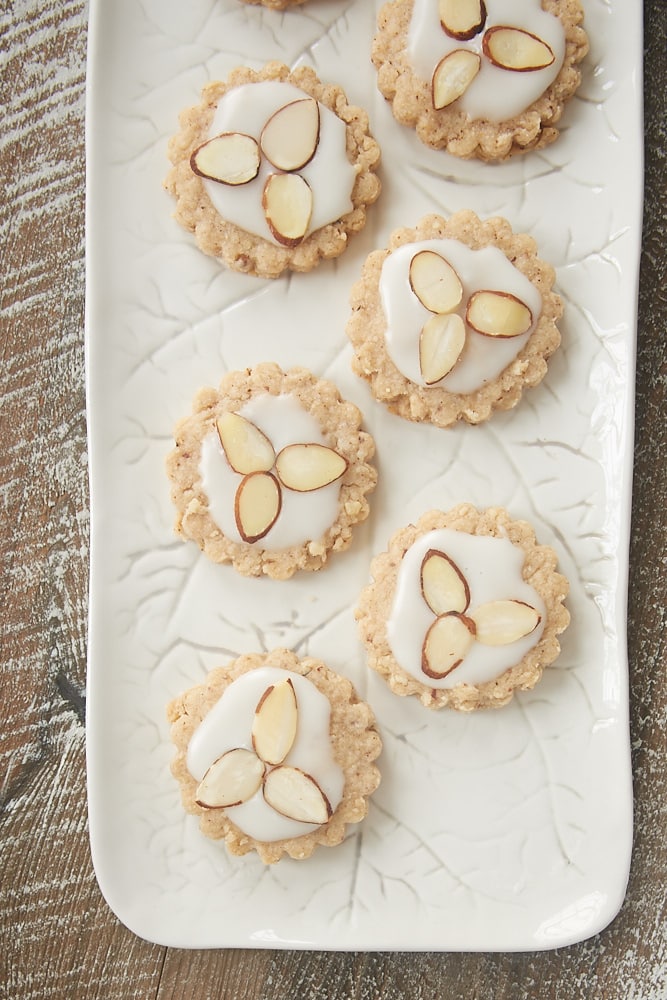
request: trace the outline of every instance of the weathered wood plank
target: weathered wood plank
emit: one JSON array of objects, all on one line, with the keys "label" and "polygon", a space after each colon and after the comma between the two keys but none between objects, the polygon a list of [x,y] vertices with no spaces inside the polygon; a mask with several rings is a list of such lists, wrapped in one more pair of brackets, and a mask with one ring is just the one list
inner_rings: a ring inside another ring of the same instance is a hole
[{"label": "weathered wood plank", "polygon": [[646,0],[646,205],[637,372],[637,415],[629,619],[632,735],[636,809],[634,858],[627,900],[617,920],[597,938],[562,951],[533,955],[378,955],[257,951],[191,952],[161,948],[139,940],[117,922],[100,896],[91,866],[86,820],[83,715],[85,690],[88,524],[83,358],[84,83],[87,4],[82,0],[45,4],[35,0],[16,0],[1,7],[3,126],[0,144],[2,281],[0,288],[0,493],[3,503],[0,654],[3,724],[0,728],[0,996],[17,1000],[52,998],[123,1000],[150,997],[166,1000],[324,998],[328,1000],[460,997],[657,1000],[667,997],[667,949],[664,889],[667,860],[664,827],[667,778],[664,537],[667,533],[665,374],[667,368],[665,255],[667,212],[664,172],[667,115],[666,10],[663,0]]}]

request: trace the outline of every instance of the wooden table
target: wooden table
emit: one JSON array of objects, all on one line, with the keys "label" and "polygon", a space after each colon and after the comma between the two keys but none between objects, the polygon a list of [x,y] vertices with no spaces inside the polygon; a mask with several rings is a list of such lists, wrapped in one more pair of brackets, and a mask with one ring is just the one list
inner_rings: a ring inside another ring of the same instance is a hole
[{"label": "wooden table", "polygon": [[88,529],[84,376],[84,102],[87,8],[85,0],[7,0],[1,5],[3,118],[0,160],[2,175],[2,418],[0,426],[3,511],[2,725],[0,729],[0,998],[23,998],[229,998],[448,998],[590,997],[653,1000],[667,997],[667,945],[665,903],[667,774],[667,661],[664,642],[667,506],[665,393],[667,306],[665,293],[666,189],[667,8],[663,0],[645,0],[646,183],[637,365],[636,444],[629,610],[631,717],[635,799],[635,846],[628,895],[618,918],[596,938],[560,951],[535,954],[354,954],[251,951],[187,952],[151,945],[135,937],[115,919],[100,895],[91,865],[87,831],[84,744]]}]

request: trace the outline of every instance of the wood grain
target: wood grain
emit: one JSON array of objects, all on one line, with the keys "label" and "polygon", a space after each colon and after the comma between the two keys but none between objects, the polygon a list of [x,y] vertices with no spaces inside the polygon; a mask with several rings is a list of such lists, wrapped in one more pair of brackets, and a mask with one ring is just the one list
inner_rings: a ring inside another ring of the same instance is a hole
[{"label": "wood grain", "polygon": [[83,331],[84,287],[84,92],[87,4],[81,0],[6,0],[0,5],[1,77],[4,115],[0,144],[2,280],[0,291],[1,350],[0,471],[3,503],[1,677],[3,721],[0,731],[0,997],[17,1000],[53,998],[191,1000],[275,1000],[279,998],[412,998],[593,998],[647,1000],[667,998],[667,922],[665,913],[667,762],[665,620],[667,499],[665,396],[667,312],[665,262],[667,215],[665,184],[667,64],[667,8],[662,0],[645,0],[646,88],[646,201],[639,312],[635,469],[629,607],[629,647],[631,670],[631,726],[635,788],[635,848],[627,899],[617,919],[595,939],[555,952],[522,955],[430,954],[399,955],[246,951],[192,952],[167,949],[139,940],[117,922],[100,896],[91,865],[86,820],[84,730],[88,531]]}]

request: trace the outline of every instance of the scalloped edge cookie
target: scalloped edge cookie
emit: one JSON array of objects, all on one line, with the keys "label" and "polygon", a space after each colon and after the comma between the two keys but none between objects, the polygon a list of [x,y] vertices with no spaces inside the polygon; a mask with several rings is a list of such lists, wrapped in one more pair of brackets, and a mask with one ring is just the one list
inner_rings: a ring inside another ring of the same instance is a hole
[{"label": "scalloped edge cookie", "polygon": [[[380,773],[374,762],[381,753],[382,745],[372,710],[357,694],[351,682],[336,673],[319,660],[309,657],[301,659],[287,649],[278,649],[268,653],[243,655],[208,674],[203,684],[190,688],[172,700],[167,707],[171,736],[177,752],[171,764],[172,773],[180,785],[183,808],[189,813],[199,817],[201,833],[212,839],[223,839],[230,854],[240,856],[255,850],[264,863],[272,864],[285,855],[295,859],[306,859],[320,845],[332,847],[341,843],[346,835],[348,825],[360,823],[367,814],[369,797],[380,784]],[[305,676],[329,701],[331,708],[330,733],[334,758],[344,772],[345,780],[342,799],[326,824],[299,837],[270,842],[259,841],[243,833],[228,817],[223,809],[203,808],[195,802],[197,783],[188,770],[186,759],[188,745],[196,729],[230,684],[240,676],[263,666],[276,667]]]},{"label": "scalloped edge cookie", "polygon": [[[175,219],[187,230],[193,233],[198,246],[205,253],[221,260],[231,269],[258,277],[277,278],[285,271],[306,272],[311,270],[323,259],[336,258],[346,249],[349,237],[363,228],[366,222],[366,210],[380,195],[380,181],[375,171],[380,161],[380,148],[368,130],[368,115],[361,108],[349,105],[342,87],[322,83],[310,67],[299,67],[292,71],[281,62],[269,62],[259,72],[243,66],[233,70],[226,81],[211,82],[202,90],[202,102],[180,114],[180,131],[169,141],[168,154],[173,165],[163,184],[176,201]],[[347,158],[355,167],[356,175],[351,196],[354,208],[338,220],[315,231],[294,247],[280,246],[244,230],[218,215],[201,179],[190,166],[191,155],[206,139],[215,109],[222,96],[235,87],[262,81],[289,82],[334,112],[346,124]]]},{"label": "scalloped edge cookie", "polygon": [[[501,707],[510,701],[517,690],[531,689],[540,679],[545,668],[555,660],[561,650],[557,636],[569,625],[570,615],[562,603],[569,591],[568,579],[556,571],[557,555],[551,547],[538,544],[532,526],[526,521],[512,519],[505,509],[498,507],[479,510],[471,504],[461,504],[448,511],[430,510],[412,524],[399,530],[390,538],[387,550],[374,558],[371,565],[371,582],[361,593],[355,615],[370,667],[383,677],[395,694],[402,696],[416,696],[426,708],[437,709],[448,707],[461,711]],[[391,651],[387,636],[387,622],[390,616],[399,569],[405,553],[422,535],[439,528],[448,528],[470,534],[506,538],[526,553],[522,571],[523,579],[537,591],[546,605],[546,623],[539,642],[515,665],[496,678],[478,685],[460,684],[451,688],[434,688],[420,682],[397,663]]]},{"label": "scalloped edge cookie", "polygon": [[431,83],[416,76],[407,58],[406,46],[414,0],[392,0],[381,8],[378,17],[378,31],[373,41],[372,60],[377,70],[378,89],[391,104],[394,117],[401,124],[415,129],[418,137],[424,144],[462,158],[475,158],[490,162],[506,160],[515,154],[542,148],[555,140],[560,135],[557,126],[566,104],[580,85],[581,75],[578,65],[588,52],[588,39],[581,25],[584,15],[580,0],[542,0],[542,8],[560,18],[565,30],[566,46],[564,62],[556,78],[543,94],[523,112],[515,117],[501,122],[470,118],[455,103],[439,110],[434,109],[431,98]]},{"label": "scalloped edge cookie", "polygon": [[[375,488],[378,473],[369,463],[375,452],[375,444],[371,435],[361,430],[362,414],[354,404],[344,400],[333,383],[317,377],[305,368],[293,368],[285,372],[276,364],[267,362],[246,370],[230,372],[224,376],[218,389],[205,387],[195,395],[192,414],[181,420],[174,429],[176,448],[167,456],[166,467],[171,483],[171,496],[177,510],[175,532],[185,539],[193,540],[213,562],[230,563],[244,576],[267,575],[275,579],[288,579],[298,570],[318,571],[325,565],[331,552],[341,552],[350,545],[354,526],[368,518],[369,504],[366,495]],[[291,395],[316,419],[329,442],[349,463],[341,479],[337,518],[323,536],[289,548],[273,550],[263,549],[260,542],[237,542],[226,537],[211,516],[199,469],[202,443],[207,434],[215,430],[217,417],[223,412],[236,411],[251,399],[266,394],[277,396],[283,393]]]},{"label": "scalloped edge cookie", "polygon": [[[353,371],[369,382],[374,397],[392,412],[412,421],[425,421],[444,428],[461,419],[475,425],[487,420],[494,410],[507,410],[517,405],[526,387],[536,386],[547,373],[547,360],[560,345],[561,337],[556,321],[562,316],[563,306],[560,297],[552,290],[556,274],[552,266],[539,259],[534,239],[526,234],[515,234],[506,219],[497,216],[482,222],[473,211],[463,210],[446,219],[434,214],[426,216],[413,228],[399,228],[390,237],[387,248],[372,252],[364,263],[360,279],[353,287],[350,298],[352,310],[346,330],[355,352],[352,362]],[[497,376],[472,393],[456,394],[439,385],[420,386],[406,378],[398,369],[388,354],[385,342],[386,321],[380,298],[379,284],[383,263],[393,250],[407,243],[442,238],[455,239],[474,250],[489,246],[499,248],[514,266],[532,282],[542,296],[542,312],[534,332],[513,361]]]}]

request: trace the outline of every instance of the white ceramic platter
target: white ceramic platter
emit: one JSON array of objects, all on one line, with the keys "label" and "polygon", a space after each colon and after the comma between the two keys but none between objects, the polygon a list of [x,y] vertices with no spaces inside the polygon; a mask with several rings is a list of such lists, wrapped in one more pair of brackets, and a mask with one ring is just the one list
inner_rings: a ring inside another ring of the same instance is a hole
[{"label": "white ceramic platter", "polygon": [[[92,510],[92,551],[87,734],[91,841],[99,884],[113,911],[138,935],[171,946],[434,950],[527,950],[561,946],[597,932],[615,916],[625,893],[632,832],[625,618],[631,478],[637,274],[641,228],[641,5],[613,0],[584,0],[591,46],[581,90],[566,112],[561,138],[547,150],[498,166],[466,162],[427,149],[394,119],[377,89],[369,55],[377,7],[368,0],[312,0],[284,16],[230,0],[91,0],[88,110],[87,355]],[[445,432],[390,416],[352,372],[345,330],[349,291],[368,252],[430,211],[446,215],[462,208],[508,217],[515,230],[533,233],[541,256],[554,264],[565,309],[562,344],[543,383],[512,410],[479,427],[460,426]],[[321,79],[343,84],[350,102],[366,107],[383,153],[383,191],[366,227],[338,262],[273,282],[232,274],[201,253],[172,217],[172,201],[162,188],[167,142],[181,109],[197,102],[201,86],[242,62],[257,68],[269,59],[313,65]],[[241,578],[176,538],[164,466],[174,423],[188,412],[196,389],[217,383],[224,372],[266,360],[308,366],[359,406],[377,443],[379,479],[370,517],[350,550],[321,572],[281,582]],[[237,654],[280,646],[318,657],[352,680],[375,710],[384,742],[382,781],[365,822],[338,848],[267,868],[254,856],[231,858],[184,814],[168,764],[172,755],[164,706],[173,696]],[[540,541],[554,546],[571,585],[572,625],[564,635],[562,655],[534,690],[497,712],[429,712],[412,699],[398,699],[366,668],[352,613],[374,552],[384,549],[390,533],[432,507],[448,508],[462,501],[501,506],[533,523]]]}]

